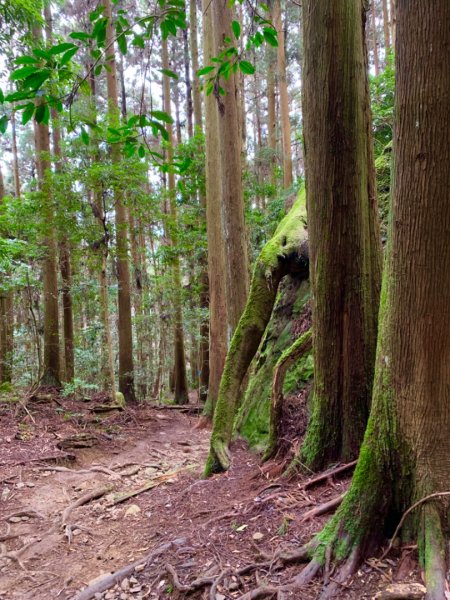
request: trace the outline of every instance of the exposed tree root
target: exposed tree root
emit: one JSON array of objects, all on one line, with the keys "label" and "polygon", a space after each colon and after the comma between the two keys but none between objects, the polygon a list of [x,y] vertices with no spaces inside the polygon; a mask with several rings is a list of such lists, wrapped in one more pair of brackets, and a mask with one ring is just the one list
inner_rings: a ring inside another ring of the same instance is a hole
[{"label": "exposed tree root", "polygon": [[312,346],[312,329],[310,329],[302,335],[281,355],[276,364],[274,370],[272,384],[271,407],[270,431],[268,448],[262,460],[266,461],[273,457],[278,449],[279,439],[278,431],[282,413],[283,393],[283,387],[286,374],[289,368],[305,354],[311,350]]},{"label": "exposed tree root", "polygon": [[69,527],[69,518],[74,509],[86,504],[93,500],[97,499],[107,494],[112,490],[112,486],[102,486],[104,487],[97,488],[85,494],[79,498],[73,503],[68,506],[63,512],[61,518],[61,524],[63,528]]},{"label": "exposed tree root", "polygon": [[324,472],[303,484],[300,489],[308,489],[333,477],[339,474],[341,474],[355,467],[358,461],[356,460],[349,463],[342,465],[330,470]]},{"label": "exposed tree root", "polygon": [[303,514],[301,521],[302,523],[307,521],[315,517],[326,513],[331,511],[339,506],[345,496],[345,492],[339,496],[334,498],[327,502],[319,505],[310,510]]},{"label": "exposed tree root", "polygon": [[75,474],[86,474],[94,472],[102,473],[111,477],[117,480],[121,479],[122,475],[119,473],[117,473],[107,467],[101,465],[97,465],[92,467],[88,469],[83,469],[77,470],[71,469],[64,467],[55,466],[51,467],[37,467],[37,470],[53,471],[58,472],[65,472]]},{"label": "exposed tree root", "polygon": [[426,505],[423,510],[422,528],[425,581],[427,589],[426,600],[440,600],[446,597],[446,541],[443,534],[441,520],[439,512],[435,505]]},{"label": "exposed tree root", "polygon": [[246,593],[238,598],[238,600],[258,600],[262,598],[268,598],[277,596],[279,591],[283,588],[268,586],[262,586],[257,588]]},{"label": "exposed tree root", "polygon": [[95,594],[104,592],[111,587],[119,583],[126,577],[130,576],[134,571],[136,567],[145,563],[147,566],[151,564],[155,558],[174,547],[180,547],[186,544],[186,538],[179,538],[163,544],[146,556],[130,564],[107,576],[87,587],[70,600],[90,600],[95,597]]}]

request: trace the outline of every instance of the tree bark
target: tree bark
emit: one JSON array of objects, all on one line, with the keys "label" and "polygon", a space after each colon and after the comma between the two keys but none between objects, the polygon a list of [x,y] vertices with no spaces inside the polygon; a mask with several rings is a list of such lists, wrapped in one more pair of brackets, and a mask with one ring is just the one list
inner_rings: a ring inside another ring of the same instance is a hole
[{"label": "tree bark", "polygon": [[[412,504],[431,494],[447,493],[450,488],[450,342],[450,248],[447,242],[450,222],[450,66],[446,51],[450,46],[450,4],[445,0],[412,4],[407,0],[397,0],[398,33],[396,47],[396,127],[394,141],[394,185],[387,256],[381,298],[380,327],[372,410],[359,459],[350,489],[337,513],[319,537],[319,553],[323,555],[323,546],[339,547],[340,558],[357,550],[361,559]],[[442,497],[435,496],[419,504],[404,525],[402,539],[408,542],[418,538],[420,560],[425,573],[428,600],[442,600],[445,596],[445,550],[449,507]]]},{"label": "tree bark", "polygon": [[342,460],[349,461],[357,457],[369,413],[374,365],[381,263],[376,201],[364,32],[364,13],[362,0],[344,0],[336,4],[327,1],[305,0],[304,5],[304,126],[309,236],[310,242],[314,335],[314,391],[311,416],[302,452],[302,461],[314,468],[321,468],[331,461]]},{"label": "tree bark", "polygon": [[267,53],[267,57],[269,62],[268,66],[267,83],[268,109],[268,113],[267,117],[268,123],[268,146],[271,151],[270,162],[270,181],[275,193],[277,181],[276,172],[276,156],[277,152],[276,135],[276,107],[275,80],[274,53],[272,48],[268,46]]},{"label": "tree bark", "polygon": [[277,31],[277,36],[278,42],[277,55],[278,84],[280,99],[280,114],[282,138],[283,156],[283,184],[285,189],[290,187],[293,182],[292,151],[291,144],[291,131],[289,115],[289,101],[287,85],[285,49],[285,37],[282,23],[281,8],[281,0],[274,0],[273,7],[273,24]]},{"label": "tree bark", "polygon": [[[209,297],[210,320],[209,327],[209,370],[208,399],[205,411],[209,416],[213,414],[217,400],[219,388],[227,351],[227,325],[228,321],[226,295],[226,277],[227,269],[222,211],[222,166],[220,158],[218,109],[216,100],[212,94],[204,97],[205,114],[206,190],[206,208],[208,263]],[[205,63],[208,64],[210,58],[216,56],[215,30],[213,24],[213,7],[210,0],[203,0],[203,51]]]},{"label": "tree bark", "polygon": [[[172,259],[173,306],[174,314],[174,400],[176,404],[185,404],[189,402],[186,370],[181,292],[181,281],[180,260],[176,250]],[[166,227],[170,244],[177,249],[177,215],[175,193],[176,193],[175,176],[171,168],[168,173],[168,186],[170,217]],[[164,110],[171,117],[170,77],[163,74]],[[170,165],[173,160],[173,137],[172,126],[168,123],[167,128],[169,136],[167,154],[167,160]],[[167,44],[167,40],[162,39],[162,63],[164,69],[170,69]]]},{"label": "tree bark", "polygon": [[375,75],[378,76],[380,72],[379,59],[378,46],[378,42],[376,18],[376,7],[375,0],[372,0],[371,9],[371,14],[372,36],[372,46],[374,65],[375,71]]},{"label": "tree bark", "polygon": [[[229,339],[236,327],[246,303],[249,286],[249,270],[246,229],[244,215],[244,204],[242,180],[242,163],[240,139],[240,111],[238,74],[233,73],[227,80],[221,82],[225,95],[216,94],[216,100],[218,105],[219,155],[221,162],[221,191],[224,221],[225,246],[227,261],[227,285],[226,290]],[[233,14],[226,0],[216,0],[212,5],[216,50],[216,55],[221,51],[226,37],[233,38],[231,27]]]},{"label": "tree bark", "polygon": [[21,192],[20,175],[18,155],[17,142],[16,126],[15,115],[14,109],[11,113],[11,132],[12,146],[13,162],[14,184],[15,195],[16,199],[21,197]]},{"label": "tree bark", "polygon": [[388,8],[387,0],[382,0],[383,18],[384,43],[385,47],[385,57],[391,48],[390,30],[390,26]]},{"label": "tree bark", "polygon": [[[0,384],[5,383],[11,383],[12,379],[12,366],[13,354],[14,332],[14,299],[12,290],[7,287],[5,289],[0,289]],[[3,174],[0,166],[0,207],[2,203],[5,193]],[[6,281],[6,286],[10,283]]]},{"label": "tree bark", "polygon": [[[44,229],[44,236],[43,245],[45,249],[43,264],[44,310],[44,346],[43,369],[40,380],[40,385],[60,387],[59,317],[58,304],[57,255],[57,248],[54,209],[47,173],[50,169],[50,155],[49,126],[42,122],[35,124],[35,141],[37,160],[38,187],[42,200],[42,214]],[[35,41],[39,44],[43,39],[41,25],[35,25],[33,31]],[[37,104],[43,102],[38,99]]]},{"label": "tree bark", "polygon": [[[117,255],[116,259],[118,284],[118,326],[119,348],[119,391],[123,394],[126,402],[135,402],[132,328],[131,311],[130,277],[128,253],[127,215],[122,191],[119,182],[114,182],[114,189],[116,237]],[[111,127],[117,127],[119,123],[119,116],[117,72],[114,48],[114,32],[112,18],[112,9],[111,0],[103,0],[104,14],[108,20],[106,38],[106,45],[108,49],[107,69],[106,73],[108,101],[109,122]],[[121,153],[119,144],[112,144],[110,148],[111,162],[118,165],[121,161]]]},{"label": "tree bark", "polygon": [[[62,286],[63,327],[64,343],[64,379],[69,382],[73,380],[74,376],[74,336],[73,315],[72,296],[71,292],[72,282],[72,272],[70,247],[66,236],[63,234],[58,242],[59,250],[59,262]],[[62,173],[61,137],[61,133],[58,116],[56,109],[52,108],[51,112],[53,155],[54,168],[56,173]],[[53,36],[52,17],[50,3],[44,7],[45,26],[47,42],[53,44]]]}]

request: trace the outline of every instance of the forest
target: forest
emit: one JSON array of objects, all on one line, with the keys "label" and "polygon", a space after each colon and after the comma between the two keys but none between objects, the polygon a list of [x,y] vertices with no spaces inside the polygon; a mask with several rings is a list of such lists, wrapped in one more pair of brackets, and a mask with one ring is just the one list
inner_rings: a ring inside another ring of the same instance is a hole
[{"label": "forest", "polygon": [[0,0],[0,600],[184,600],[329,600],[450,599],[450,0],[95,0]]}]

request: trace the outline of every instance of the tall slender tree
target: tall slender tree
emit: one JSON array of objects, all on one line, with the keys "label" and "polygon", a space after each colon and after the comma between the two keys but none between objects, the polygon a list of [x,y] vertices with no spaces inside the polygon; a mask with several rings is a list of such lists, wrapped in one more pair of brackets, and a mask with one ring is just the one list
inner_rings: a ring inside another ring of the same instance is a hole
[{"label": "tall slender tree", "polygon": [[[116,259],[118,283],[118,326],[119,348],[119,390],[124,396],[127,402],[135,402],[131,308],[130,277],[128,250],[128,225],[126,209],[121,184],[117,181],[114,185],[115,216],[116,234],[116,246],[117,254]],[[106,28],[107,68],[106,72],[108,103],[108,119],[111,127],[118,127],[120,120],[118,98],[117,69],[114,48],[114,30],[112,16],[112,7],[111,0],[103,0],[104,14],[108,21]],[[120,145],[116,143],[111,145],[110,154],[113,165],[119,165],[121,161],[121,152]]]}]

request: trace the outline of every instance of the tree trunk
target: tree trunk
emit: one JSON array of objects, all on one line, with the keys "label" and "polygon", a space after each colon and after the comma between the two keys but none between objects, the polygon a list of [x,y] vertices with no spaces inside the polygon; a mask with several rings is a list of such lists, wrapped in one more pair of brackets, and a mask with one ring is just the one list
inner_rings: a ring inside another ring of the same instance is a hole
[{"label": "tree trunk", "polygon": [[249,297],[243,314],[233,336],[227,356],[214,417],[209,456],[205,468],[205,475],[227,470],[230,465],[230,457],[228,447],[231,440],[235,418],[239,407],[241,386],[250,364],[258,348],[272,313],[277,294],[278,286],[282,278],[290,272],[297,272],[304,278],[308,277],[309,262],[306,235],[303,225],[306,214],[305,198],[303,194],[280,224],[271,240],[265,245],[255,264]]},{"label": "tree trunk", "polygon": [[275,194],[277,181],[276,172],[276,156],[277,152],[276,139],[276,106],[275,81],[274,52],[272,47],[268,46],[267,55],[269,63],[268,67],[267,82],[268,110],[268,125],[268,146],[271,151],[270,162],[270,182],[274,189]]},{"label": "tree trunk", "polygon": [[314,392],[310,422],[302,451],[302,461],[314,468],[322,468],[330,461],[351,460],[357,457],[369,413],[374,365],[381,266],[370,120],[370,114],[364,38],[364,14],[362,0],[346,0],[333,4],[325,0],[305,0],[304,5],[304,126],[308,214],[313,299],[314,349]]},{"label": "tree trunk", "polygon": [[[175,195],[176,191],[174,171],[169,170],[168,177],[168,189],[169,197],[170,219],[166,226],[170,244],[176,248],[172,261],[173,307],[174,315],[174,400],[176,404],[184,404],[189,402],[186,372],[182,308],[180,259],[177,253],[177,215]],[[167,75],[163,75],[164,105],[164,110],[170,117],[171,113],[170,79]],[[167,160],[170,165],[173,159],[173,137],[172,126],[168,123],[167,128],[169,136],[167,154]],[[169,62],[167,40],[162,39],[162,63],[164,69],[170,69]]]},{"label": "tree trunk", "polygon": [[283,156],[283,184],[285,189],[290,187],[293,182],[292,153],[291,144],[291,131],[289,115],[289,103],[286,73],[285,43],[281,12],[281,0],[274,0],[273,7],[273,24],[277,31],[277,37],[278,41],[277,54],[278,83],[280,98],[280,114],[282,138]]},{"label": "tree trunk", "polygon": [[[385,57],[391,48],[390,31],[390,26],[388,8],[387,0],[382,0],[383,16],[383,27],[384,35]],[[386,64],[386,59],[385,62]]]},{"label": "tree trunk", "polygon": [[12,143],[13,165],[14,181],[15,197],[20,199],[21,193],[20,174],[18,156],[17,141],[16,128],[15,113],[14,109],[11,113],[11,135]]},{"label": "tree trunk", "polygon": [[[220,159],[218,109],[216,100],[212,94],[205,96],[205,140],[206,162],[206,213],[208,258],[209,300],[210,317],[209,330],[209,369],[208,400],[205,412],[212,416],[216,404],[219,391],[219,387],[227,351],[227,328],[226,275],[227,270],[225,248],[225,237],[223,228],[221,183],[222,179],[222,165]],[[211,57],[216,56],[215,30],[213,26],[213,10],[211,0],[203,0],[203,20],[204,60],[207,65]]]},{"label": "tree trunk", "polygon": [[[0,384],[5,383],[11,383],[12,379],[13,344],[14,338],[14,304],[13,291],[7,287],[4,289],[0,289]],[[3,174],[0,166],[0,205],[1,207],[5,193]],[[6,286],[10,286],[6,278]]]},{"label": "tree trunk", "polygon": [[378,45],[377,36],[376,13],[376,7],[375,0],[372,0],[371,9],[372,38],[372,45],[374,65],[375,71],[375,75],[378,76],[380,72],[379,63]]},{"label": "tree trunk", "polygon": [[[91,206],[99,227],[100,240],[98,245],[100,257],[100,263],[98,267],[99,294],[100,312],[100,322],[102,326],[102,337],[100,359],[100,372],[102,389],[110,392],[112,398],[114,398],[115,390],[115,376],[114,359],[110,319],[108,285],[107,263],[109,251],[109,245],[110,235],[107,223],[103,195],[100,183],[96,182],[93,192],[94,198]],[[92,119],[95,124],[97,121],[97,114],[95,101],[96,95],[96,84],[94,71],[91,70],[89,78],[91,97]],[[100,152],[98,140],[94,139],[92,140],[93,162],[100,162]]]},{"label": "tree trunk", "polygon": [[[72,274],[70,250],[69,244],[64,233],[58,243],[59,249],[59,263],[62,282],[63,329],[64,339],[64,379],[69,382],[73,380],[74,376],[74,338],[73,313],[71,289],[72,283]],[[53,154],[54,169],[56,173],[61,173],[62,169],[61,154],[61,133],[58,115],[56,109],[52,108],[51,111]],[[44,7],[45,26],[47,42],[53,44],[53,32],[51,8],[49,4]]]},{"label": "tree trunk", "polygon": [[[134,381],[133,350],[131,310],[130,276],[128,254],[127,216],[123,196],[119,182],[114,182],[114,189],[116,237],[118,292],[118,326],[119,348],[119,391],[123,394],[126,402],[135,402]],[[119,123],[118,91],[117,82],[117,72],[114,48],[114,32],[112,20],[112,11],[111,0],[103,0],[104,14],[108,21],[106,39],[106,45],[109,49],[107,63],[108,68],[106,72],[108,101],[109,123],[111,127],[117,127]],[[119,144],[112,144],[110,150],[112,164],[117,164],[121,163],[121,152]]]},{"label": "tree trunk", "polygon": [[[398,32],[396,50],[396,117],[393,203],[380,313],[380,328],[372,410],[366,434],[350,489],[337,513],[318,538],[320,545],[317,554],[323,554],[325,543],[339,550],[340,558],[351,553],[362,558],[412,504],[431,494],[447,493],[450,488],[450,318],[450,248],[448,244],[448,232],[450,228],[450,65],[446,51],[450,46],[450,4],[445,0],[412,4],[406,0],[397,0]],[[431,501],[423,502],[406,521],[402,537],[407,544],[418,537],[421,563],[425,573],[428,600],[442,600],[445,596],[445,530],[448,537],[448,502],[438,496]],[[330,588],[327,597],[334,597]]]},{"label": "tree trunk", "polygon": [[[54,208],[47,173],[50,169],[49,155],[50,157],[49,126],[43,122],[35,124],[35,140],[37,159],[37,165],[38,185],[42,200],[42,215],[44,230],[44,236],[43,245],[45,249],[45,256],[43,262],[44,310],[44,350],[43,371],[40,381],[40,385],[60,387],[59,317],[58,310],[57,252],[57,246],[56,242]],[[42,41],[42,29],[40,25],[34,25],[34,40],[39,43]],[[37,100],[38,105],[42,100]]]},{"label": "tree trunk", "polygon": [[[246,304],[249,285],[249,271],[246,230],[244,216],[244,204],[242,180],[242,167],[240,137],[240,105],[238,96],[239,90],[238,74],[233,73],[227,80],[220,82],[226,93],[223,97],[217,94],[216,99],[218,107],[219,137],[219,154],[221,162],[221,174],[222,200],[224,221],[225,245],[227,261],[227,306],[229,339],[235,329]],[[231,29],[232,17],[232,12],[228,5],[227,0],[218,0],[212,3],[213,20],[216,46],[216,54],[222,50],[225,37],[233,38]],[[213,241],[217,244],[218,240]]]}]

